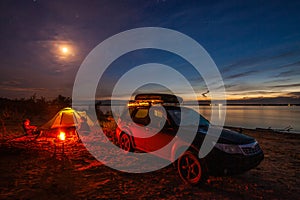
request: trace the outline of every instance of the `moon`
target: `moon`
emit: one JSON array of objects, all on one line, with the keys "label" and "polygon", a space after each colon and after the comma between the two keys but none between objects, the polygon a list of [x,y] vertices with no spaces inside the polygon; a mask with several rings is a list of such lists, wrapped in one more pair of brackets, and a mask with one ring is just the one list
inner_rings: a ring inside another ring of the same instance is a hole
[{"label": "moon", "polygon": [[55,44],[55,49],[53,49],[53,55],[54,53],[56,57],[60,60],[66,61],[70,59],[75,56],[75,50],[76,50],[74,46],[75,45],[70,44],[66,42],[65,43]]},{"label": "moon", "polygon": [[69,49],[68,48],[64,46],[65,47],[61,47],[61,50],[63,54],[68,54],[69,53]]}]

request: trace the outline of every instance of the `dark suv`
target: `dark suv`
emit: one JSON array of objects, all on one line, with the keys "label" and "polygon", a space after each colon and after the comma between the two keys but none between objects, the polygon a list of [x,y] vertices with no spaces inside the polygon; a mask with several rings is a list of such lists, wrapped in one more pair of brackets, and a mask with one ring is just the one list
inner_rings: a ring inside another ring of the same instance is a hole
[{"label": "dark suv", "polygon": [[[121,148],[126,151],[132,151],[136,149],[145,152],[155,152],[171,143],[171,148],[167,151],[157,156],[170,160],[178,170],[180,177],[186,182],[193,184],[197,184],[206,180],[209,175],[214,175],[235,174],[242,173],[255,167],[263,160],[264,156],[263,152],[255,139],[249,136],[227,129],[222,129],[220,137],[216,141],[213,148],[208,155],[203,158],[199,159],[198,154],[209,127],[214,129],[214,126],[200,114],[192,109],[186,107],[178,106],[182,99],[174,95],[164,94],[140,94],[135,97],[135,100],[129,102],[128,107],[120,117],[116,133],[116,137]],[[189,120],[185,120],[183,124],[181,118],[182,111],[190,119],[197,116],[199,120],[196,137],[193,140],[192,144],[187,143],[185,138],[177,137],[177,132],[180,127],[188,131],[188,129],[195,125],[189,124]],[[175,142],[170,143],[174,138],[176,138]],[[180,150],[185,149],[185,152]]]}]

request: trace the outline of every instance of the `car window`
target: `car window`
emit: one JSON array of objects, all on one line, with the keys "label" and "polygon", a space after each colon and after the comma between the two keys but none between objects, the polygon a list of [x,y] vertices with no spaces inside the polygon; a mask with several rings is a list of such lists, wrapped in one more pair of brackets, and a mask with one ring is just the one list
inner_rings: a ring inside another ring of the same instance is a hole
[{"label": "car window", "polygon": [[148,109],[146,108],[139,108],[141,109],[137,109],[137,110],[133,117],[133,121],[138,124],[145,126],[148,124],[149,124],[149,122]]},{"label": "car window", "polygon": [[[196,119],[199,118],[199,126],[206,126],[208,127],[210,123],[208,123],[210,122],[201,115],[197,112],[192,109],[182,107],[181,109],[172,109],[168,110],[169,113],[172,118],[176,124],[176,125],[180,126],[180,125],[184,126],[188,126],[195,125],[190,123],[196,120],[192,120],[192,119]],[[188,119],[191,119],[191,120],[184,120],[181,125],[181,112],[185,112],[185,117],[186,115]]]},{"label": "car window", "polygon": [[141,108],[143,109],[138,109],[135,115],[135,118],[140,118],[138,119],[145,118],[146,118],[148,114],[148,109],[145,109]]}]

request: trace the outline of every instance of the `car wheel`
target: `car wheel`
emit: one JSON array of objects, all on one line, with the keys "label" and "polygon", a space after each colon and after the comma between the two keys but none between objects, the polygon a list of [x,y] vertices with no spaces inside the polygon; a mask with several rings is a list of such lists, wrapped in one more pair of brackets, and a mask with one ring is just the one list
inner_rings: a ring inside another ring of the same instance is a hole
[{"label": "car wheel", "polygon": [[120,141],[120,145],[121,149],[122,149],[127,152],[131,152],[133,150],[130,138],[126,133],[125,133],[121,135]]},{"label": "car wheel", "polygon": [[195,185],[205,181],[206,177],[205,173],[204,168],[201,163],[196,153],[190,151],[186,151],[182,156],[180,156],[177,162],[177,169],[180,176],[183,181],[190,184]]}]

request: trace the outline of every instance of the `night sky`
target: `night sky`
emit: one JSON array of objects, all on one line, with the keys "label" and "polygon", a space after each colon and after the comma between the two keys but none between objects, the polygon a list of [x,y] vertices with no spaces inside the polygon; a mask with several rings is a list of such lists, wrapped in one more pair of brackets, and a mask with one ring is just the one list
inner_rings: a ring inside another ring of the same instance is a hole
[{"label": "night sky", "polygon": [[[194,39],[203,46],[214,60],[223,78],[229,99],[273,98],[274,101],[283,97],[287,100],[300,98],[300,1],[226,1],[170,1],[166,0],[132,1],[103,1],[42,1],[38,0],[10,1],[0,1],[0,39],[1,43],[0,54],[1,63],[0,84],[0,97],[11,98],[27,98],[34,94],[48,98],[54,98],[59,94],[66,96],[71,96],[76,73],[84,59],[93,48],[109,37],[125,30],[141,27],[162,27],[172,29],[183,33]],[[195,75],[190,67],[185,68],[185,62],[166,52],[150,50],[145,52],[141,50],[122,57],[112,64],[99,85],[99,97],[106,98],[110,96],[110,91],[114,84],[122,74],[136,65],[153,61],[169,65],[182,72],[200,94],[206,91],[205,83]]]}]

